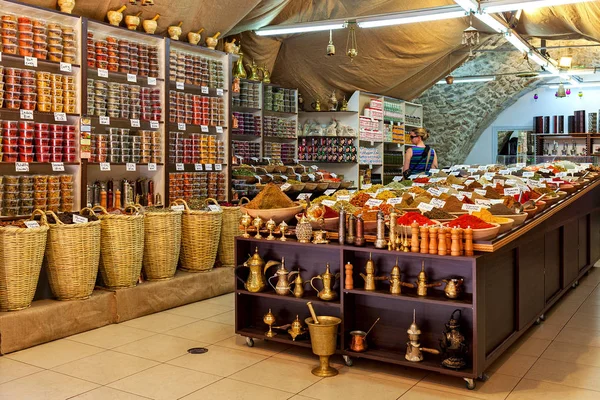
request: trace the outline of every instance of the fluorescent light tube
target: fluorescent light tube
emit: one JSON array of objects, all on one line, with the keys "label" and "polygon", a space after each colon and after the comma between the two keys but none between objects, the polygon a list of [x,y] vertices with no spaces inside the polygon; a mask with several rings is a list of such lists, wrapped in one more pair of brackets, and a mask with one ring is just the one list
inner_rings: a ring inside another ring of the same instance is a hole
[{"label": "fluorescent light tube", "polygon": [[448,7],[440,7],[436,9],[431,9],[413,10],[405,12],[370,17],[358,18],[356,21],[359,27],[364,28],[372,28],[413,23],[452,19],[466,17],[467,15],[465,11],[455,6]]},{"label": "fluorescent light tube", "polygon": [[522,39],[518,36],[514,35],[510,33],[504,38],[520,51],[523,52],[527,53],[531,50],[530,49],[529,45]]},{"label": "fluorescent light tube", "polygon": [[519,1],[509,1],[491,1],[489,3],[482,3],[482,11],[488,13],[499,13],[509,11],[513,11],[521,9],[528,10],[536,9],[540,8],[580,3],[592,1],[593,0],[541,0]]},{"label": "fluorescent light tube", "polygon": [[320,21],[316,22],[303,24],[283,25],[277,25],[260,29],[255,32],[258,36],[267,36],[291,34],[333,30],[342,29],[346,27],[346,23],[343,21]]},{"label": "fluorescent light tube", "polygon": [[491,15],[490,14],[486,14],[474,13],[475,17],[497,32],[500,33],[506,32],[509,29],[504,24],[497,20]]},{"label": "fluorescent light tube", "polygon": [[[453,84],[460,83],[467,83],[486,82],[493,81],[495,80],[495,76],[490,76],[488,77],[462,77],[454,78],[453,83]],[[441,80],[436,83],[437,84],[447,84],[445,80]]]}]

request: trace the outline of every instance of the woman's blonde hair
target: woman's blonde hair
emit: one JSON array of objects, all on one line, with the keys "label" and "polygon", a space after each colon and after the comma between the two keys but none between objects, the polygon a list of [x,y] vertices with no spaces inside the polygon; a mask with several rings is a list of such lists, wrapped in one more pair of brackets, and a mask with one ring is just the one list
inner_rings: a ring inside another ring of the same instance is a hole
[{"label": "woman's blonde hair", "polygon": [[420,136],[423,141],[426,141],[430,136],[430,131],[424,128],[417,128],[410,131],[416,135]]}]

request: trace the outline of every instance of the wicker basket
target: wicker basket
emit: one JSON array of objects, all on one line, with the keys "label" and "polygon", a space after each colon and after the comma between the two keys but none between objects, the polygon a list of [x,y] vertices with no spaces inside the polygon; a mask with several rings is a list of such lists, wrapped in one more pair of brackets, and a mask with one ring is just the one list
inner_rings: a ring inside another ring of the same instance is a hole
[{"label": "wicker basket", "polygon": [[43,211],[35,210],[32,215],[32,220],[35,215],[41,215],[41,223],[39,228],[0,227],[0,311],[14,311],[27,308],[30,306],[35,293],[42,264],[47,237],[48,229],[46,217]]},{"label": "wicker basket", "polygon": [[232,207],[222,207],[223,212],[221,233],[220,238],[218,252],[218,256],[221,266],[226,267],[235,267],[235,237],[240,235],[240,231],[239,227],[242,214],[239,206]]},{"label": "wicker basket", "polygon": [[[173,203],[184,205],[184,212],[182,218],[182,235],[180,261],[180,268],[185,271],[194,272],[208,271],[212,269],[215,263],[220,237],[223,211],[202,211],[190,210],[187,204],[184,200],[180,199]],[[209,201],[218,204],[215,199],[207,199]]]},{"label": "wicker basket", "polygon": [[182,213],[174,211],[167,211],[163,212],[144,212],[144,243],[143,270],[147,280],[163,280],[172,279],[176,271],[180,253],[181,239]]},{"label": "wicker basket", "polygon": [[135,215],[123,215],[109,214],[103,207],[95,206],[94,211],[98,210],[103,214],[99,216],[101,223],[101,245],[100,272],[105,286],[110,289],[124,288],[136,286],[141,273],[144,247],[144,216],[138,213],[138,209],[133,207]]},{"label": "wicker basket", "polygon": [[[53,294],[59,300],[79,300],[89,298],[93,291],[97,276],[100,256],[101,236],[101,222],[97,221],[68,225],[61,222],[53,211],[47,212],[54,217],[56,224],[50,224],[46,246],[46,255],[49,284]],[[90,215],[95,215],[91,209],[85,207],[82,212],[87,211]]]}]

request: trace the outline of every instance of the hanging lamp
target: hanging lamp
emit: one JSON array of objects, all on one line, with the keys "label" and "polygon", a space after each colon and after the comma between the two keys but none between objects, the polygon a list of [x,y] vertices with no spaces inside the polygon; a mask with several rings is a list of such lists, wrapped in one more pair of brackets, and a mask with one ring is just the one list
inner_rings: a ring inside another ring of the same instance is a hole
[{"label": "hanging lamp", "polygon": [[332,30],[330,30],[329,40],[329,44],[327,46],[326,52],[327,56],[334,56],[335,54],[335,47],[332,38]]},{"label": "hanging lamp", "polygon": [[358,55],[357,43],[356,38],[356,29],[355,31],[356,22],[352,22],[348,22],[349,29],[347,41],[346,52],[347,56],[350,57],[351,61]]}]

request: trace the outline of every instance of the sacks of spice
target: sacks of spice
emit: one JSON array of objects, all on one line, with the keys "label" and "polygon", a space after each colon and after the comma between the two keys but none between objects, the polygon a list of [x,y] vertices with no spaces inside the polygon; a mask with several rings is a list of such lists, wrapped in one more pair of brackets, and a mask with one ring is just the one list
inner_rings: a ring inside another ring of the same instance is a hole
[{"label": "sacks of spice", "polygon": [[268,183],[263,189],[254,199],[247,204],[243,205],[246,209],[276,209],[293,207],[297,205],[283,192],[282,192],[278,186],[272,183]]}]

